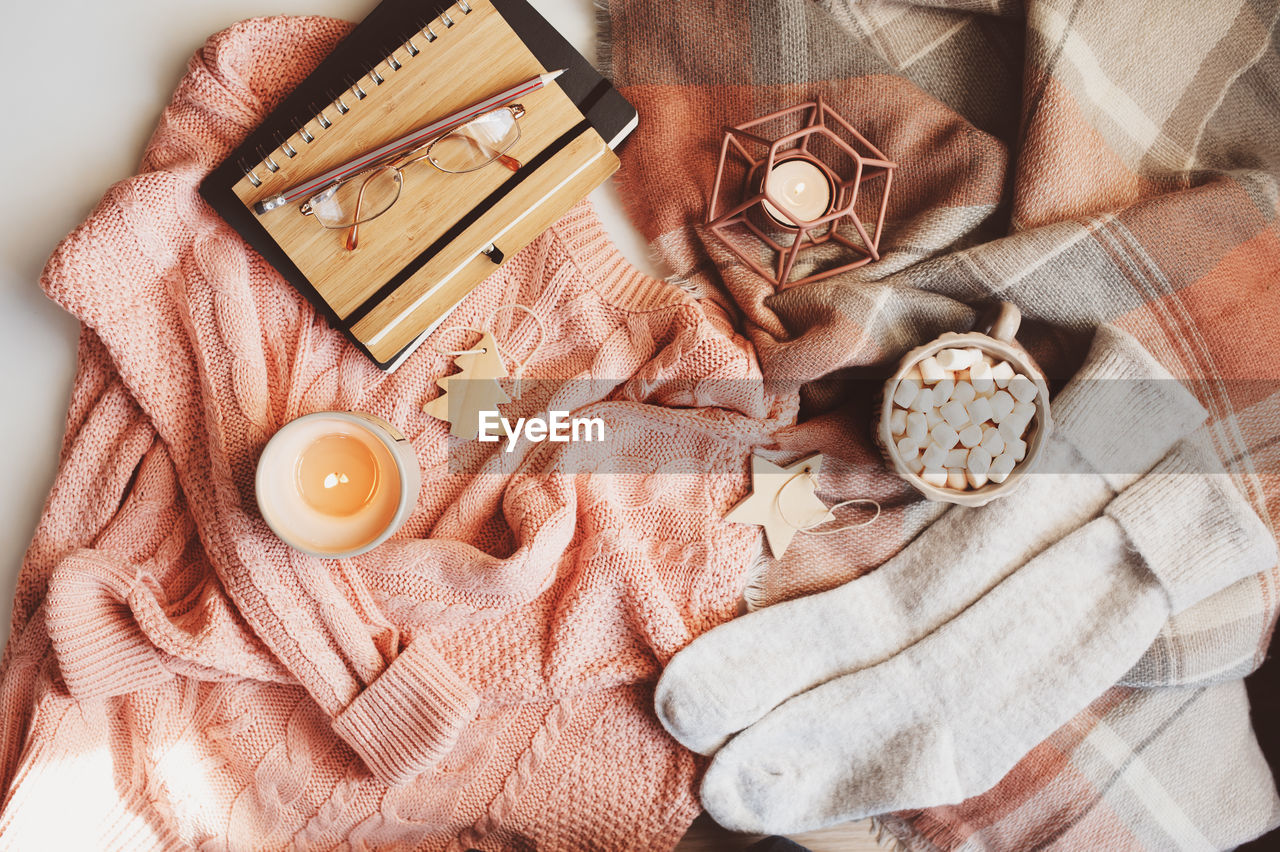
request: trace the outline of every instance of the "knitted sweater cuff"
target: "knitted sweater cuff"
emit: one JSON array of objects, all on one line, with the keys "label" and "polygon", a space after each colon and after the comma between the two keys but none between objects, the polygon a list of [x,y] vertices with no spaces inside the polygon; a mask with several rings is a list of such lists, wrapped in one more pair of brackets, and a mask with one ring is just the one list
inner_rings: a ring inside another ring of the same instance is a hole
[{"label": "knitted sweater cuff", "polygon": [[1105,511],[1121,525],[1153,574],[1163,585],[1175,614],[1238,580],[1276,566],[1276,541],[1225,473],[1205,473],[1206,468],[1183,444],[1164,458],[1152,472],[1112,501]]},{"label": "knitted sweater cuff", "polygon": [[552,229],[576,265],[598,293],[612,303],[626,310],[642,312],[692,301],[689,294],[670,282],[648,276],[632,265],[622,254],[604,229],[600,219],[588,200],[576,204]]},{"label": "knitted sweater cuff", "polygon": [[477,715],[480,697],[426,641],[418,640],[410,644],[373,683],[334,719],[334,730],[353,748],[373,774],[389,785],[405,784],[430,768],[451,751],[464,727]]},{"label": "knitted sweater cuff", "polygon": [[1151,469],[1169,447],[1203,423],[1208,414],[1191,393],[1162,366],[1132,336],[1112,326],[1100,326],[1084,365],[1051,403],[1056,434],[1070,442],[1096,472],[1118,481],[1128,474],[1141,474]]},{"label": "knitted sweater cuff", "polygon": [[46,602],[46,624],[63,679],[71,695],[79,700],[126,694],[167,681],[174,676],[163,663],[161,653],[142,631],[128,603],[133,588],[140,579],[139,570],[125,561],[99,551],[79,550],[64,558],[51,574]]}]

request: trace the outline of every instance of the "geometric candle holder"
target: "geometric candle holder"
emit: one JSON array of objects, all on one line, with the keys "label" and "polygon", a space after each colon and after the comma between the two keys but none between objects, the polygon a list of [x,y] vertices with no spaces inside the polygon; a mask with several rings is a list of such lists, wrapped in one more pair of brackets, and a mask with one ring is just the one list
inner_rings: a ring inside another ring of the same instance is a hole
[{"label": "geometric candle holder", "polygon": [[[758,274],[780,288],[819,280],[878,260],[880,243],[895,164],[820,98],[725,129],[706,222],[709,229]],[[794,281],[789,280],[798,256],[825,246],[824,260],[833,263]],[[776,257],[766,265],[759,259],[769,251]],[[869,213],[870,229],[861,217]]]}]

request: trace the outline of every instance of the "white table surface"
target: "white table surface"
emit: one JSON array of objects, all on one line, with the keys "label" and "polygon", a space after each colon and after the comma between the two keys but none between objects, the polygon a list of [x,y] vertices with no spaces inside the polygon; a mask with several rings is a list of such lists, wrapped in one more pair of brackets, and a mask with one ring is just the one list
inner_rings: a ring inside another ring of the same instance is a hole
[{"label": "white table surface", "polygon": [[[0,420],[0,630],[0,638],[8,635],[12,596],[21,561],[53,480],[76,358],[77,322],[46,299],[37,282],[44,264],[57,242],[87,216],[109,185],[134,173],[145,145],[188,60],[208,36],[243,18],[280,14],[319,14],[359,21],[376,5],[376,0],[17,0],[5,3],[5,24],[0,30],[0,78],[7,82],[1,121],[0,148],[6,168],[0,218],[0,393],[5,414]],[[536,8],[591,60],[595,53],[593,0],[530,0]],[[627,258],[655,275],[643,241],[627,221],[611,183],[591,195],[606,228]]]}]

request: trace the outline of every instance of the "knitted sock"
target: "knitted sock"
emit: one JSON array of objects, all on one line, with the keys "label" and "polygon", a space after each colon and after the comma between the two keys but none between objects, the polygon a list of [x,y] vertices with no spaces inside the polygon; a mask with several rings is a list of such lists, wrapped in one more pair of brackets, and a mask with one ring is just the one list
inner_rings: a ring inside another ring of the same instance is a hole
[{"label": "knitted sock", "polygon": [[1170,615],[1240,578],[1271,568],[1276,562],[1275,540],[1225,476],[1194,474],[1202,468],[1177,451],[1109,505],[1105,513],[1044,551],[939,630],[882,664],[840,678],[794,698],[733,739],[715,757],[701,787],[704,807],[721,824],[734,830],[793,832],[878,813],[958,802],[992,787],[1021,757],[1117,681],[1139,659]]},{"label": "knitted sock", "polygon": [[1204,420],[1205,410],[1131,336],[1110,326],[1100,327],[1086,362],[1052,405],[1057,428],[1047,445],[1041,473],[1030,475],[1014,494],[978,509],[954,508],[943,515],[901,553],[876,570],[836,589],[763,609],[715,628],[672,657],[658,685],[654,703],[661,723],[679,741],[692,750],[710,755],[732,734],[752,724],[783,701],[818,684],[884,660],[947,622],[1029,558],[1097,514],[1117,492],[1153,466],[1174,444]]}]

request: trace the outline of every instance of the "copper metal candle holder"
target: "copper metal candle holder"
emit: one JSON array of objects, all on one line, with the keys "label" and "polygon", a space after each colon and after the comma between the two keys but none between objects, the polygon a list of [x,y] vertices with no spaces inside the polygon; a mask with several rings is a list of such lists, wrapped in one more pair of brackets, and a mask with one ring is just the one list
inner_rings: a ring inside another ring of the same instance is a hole
[{"label": "copper metal candle holder", "polygon": [[[864,265],[880,258],[879,247],[895,164],[820,98],[724,129],[724,136],[705,225],[754,271],[777,286],[791,286],[823,279]],[[771,193],[766,181],[777,165],[797,159],[814,164],[825,177],[831,191],[827,212],[813,220],[779,218],[779,212],[788,210],[784,200]],[[854,256],[850,261],[826,266],[795,281],[788,281],[799,254],[824,246],[842,246]],[[874,211],[874,225],[869,229],[860,212]],[[776,260],[767,269],[763,262],[766,249],[773,252]]]}]

